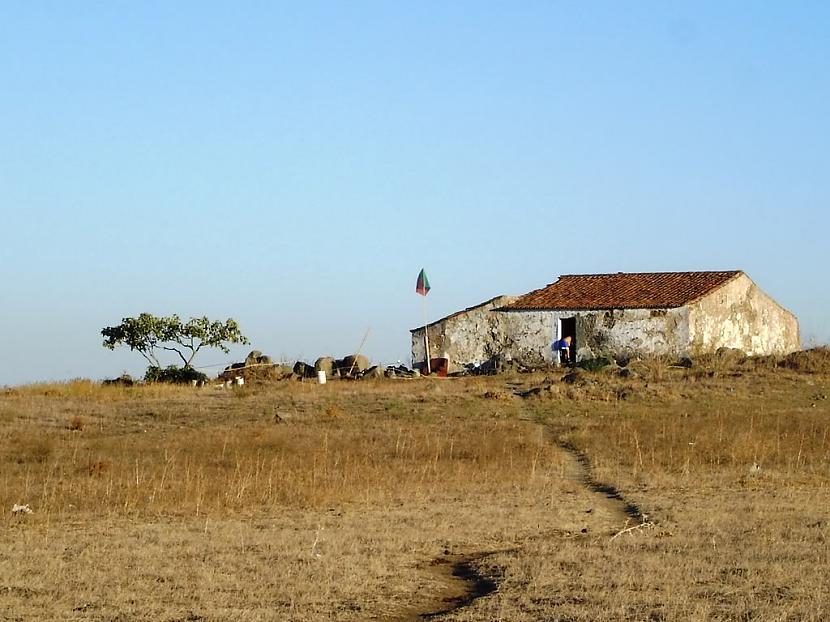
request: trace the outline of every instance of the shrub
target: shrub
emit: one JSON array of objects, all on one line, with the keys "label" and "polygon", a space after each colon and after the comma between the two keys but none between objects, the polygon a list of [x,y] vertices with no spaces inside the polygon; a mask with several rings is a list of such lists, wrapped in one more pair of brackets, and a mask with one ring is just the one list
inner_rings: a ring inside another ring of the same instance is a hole
[{"label": "shrub", "polygon": [[579,367],[587,371],[593,372],[598,371],[611,364],[612,363],[611,359],[604,357],[598,357],[596,358],[587,359],[578,363]]},{"label": "shrub", "polygon": [[144,380],[151,383],[189,384],[193,381],[207,382],[208,376],[190,367],[181,368],[175,365],[171,365],[165,368],[150,366],[145,373]]}]

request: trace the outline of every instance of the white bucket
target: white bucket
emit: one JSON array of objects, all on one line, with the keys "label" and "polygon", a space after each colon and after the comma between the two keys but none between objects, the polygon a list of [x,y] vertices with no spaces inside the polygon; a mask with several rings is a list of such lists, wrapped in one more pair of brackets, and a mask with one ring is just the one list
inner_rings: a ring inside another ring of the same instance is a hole
[{"label": "white bucket", "polygon": [[319,370],[317,374],[318,378],[318,384],[326,384],[326,372],[321,370],[320,372]]}]

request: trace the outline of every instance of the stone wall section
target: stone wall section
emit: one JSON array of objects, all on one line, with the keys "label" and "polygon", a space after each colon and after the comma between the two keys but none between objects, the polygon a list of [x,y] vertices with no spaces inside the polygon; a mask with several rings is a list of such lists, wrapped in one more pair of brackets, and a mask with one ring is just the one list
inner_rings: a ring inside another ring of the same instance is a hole
[{"label": "stone wall section", "polygon": [[[428,325],[430,356],[434,358],[448,358],[450,365],[450,371],[454,371],[469,363],[482,363],[501,353],[504,347],[505,335],[504,319],[501,313],[493,313],[493,309],[506,305],[513,301],[514,297],[501,296]],[[413,364],[425,361],[424,328],[411,331],[412,359]]]},{"label": "stone wall section", "polygon": [[691,354],[714,351],[721,347],[738,348],[750,355],[785,354],[801,349],[799,329],[796,317],[763,292],[747,275],[742,274],[711,294],[689,305],[690,349]]}]

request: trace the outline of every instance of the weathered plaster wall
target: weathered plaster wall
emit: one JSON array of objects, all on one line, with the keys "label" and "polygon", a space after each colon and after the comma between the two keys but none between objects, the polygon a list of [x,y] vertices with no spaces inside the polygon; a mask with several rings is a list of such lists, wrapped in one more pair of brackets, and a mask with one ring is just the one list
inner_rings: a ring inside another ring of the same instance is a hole
[{"label": "weathered plaster wall", "polygon": [[505,333],[502,339],[503,353],[505,357],[521,364],[532,367],[542,366],[551,363],[553,354],[550,346],[555,338],[557,324],[555,315],[550,312],[540,311],[498,311],[493,314],[504,316],[502,320]]},{"label": "weathered plaster wall", "polygon": [[577,342],[578,348],[586,346],[591,350],[586,355],[630,356],[635,354],[646,355],[664,355],[681,356],[687,353],[689,328],[688,319],[688,310],[682,307],[671,309],[621,309],[583,313],[577,316]]},{"label": "weathered plaster wall", "polygon": [[[510,299],[503,297],[456,314],[428,326],[431,356],[448,358],[451,372],[471,363],[480,364],[498,355],[527,366],[535,367],[553,363],[554,357],[550,345],[557,337],[559,318],[576,317],[577,333],[576,344],[578,360],[602,355],[625,356],[636,354],[686,354],[688,341],[688,314],[686,309],[652,310],[568,311],[497,311],[496,309],[509,303]],[[425,361],[423,329],[412,331],[412,363]]]},{"label": "weathered plaster wall", "polygon": [[[451,372],[469,363],[481,363],[502,352],[505,332],[503,314],[491,312],[493,309],[510,303],[516,298],[505,296],[501,296],[428,325],[430,355],[434,358],[439,357],[449,358]],[[425,361],[424,329],[412,330],[412,363]]]},{"label": "weathered plaster wall", "polygon": [[637,309],[633,310],[579,311],[562,310],[545,312],[511,311],[497,312],[509,317],[505,325],[509,328],[512,338],[504,340],[513,359],[529,365],[551,361],[553,356],[550,347],[553,340],[559,337],[557,333],[559,318],[576,317],[576,339],[577,361],[602,355],[619,356],[629,356],[635,354],[665,354],[680,355],[686,352],[688,340],[688,315],[685,308],[662,310]]},{"label": "weathered plaster wall", "polygon": [[798,321],[794,315],[779,305],[767,295],[746,275],[742,274],[714,292],[689,306],[690,330],[690,349],[692,353],[710,352],[722,347],[738,348],[751,355],[782,354],[801,349]]}]

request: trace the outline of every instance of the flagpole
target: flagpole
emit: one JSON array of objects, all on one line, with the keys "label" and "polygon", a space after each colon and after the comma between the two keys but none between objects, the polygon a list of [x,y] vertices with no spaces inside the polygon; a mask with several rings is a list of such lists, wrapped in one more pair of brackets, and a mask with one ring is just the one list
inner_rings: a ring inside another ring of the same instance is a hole
[{"label": "flagpole", "polygon": [[426,358],[426,363],[427,375],[431,375],[430,356],[428,337],[427,310],[426,307],[426,295],[423,295],[423,301],[422,306],[424,322],[424,335]]}]

